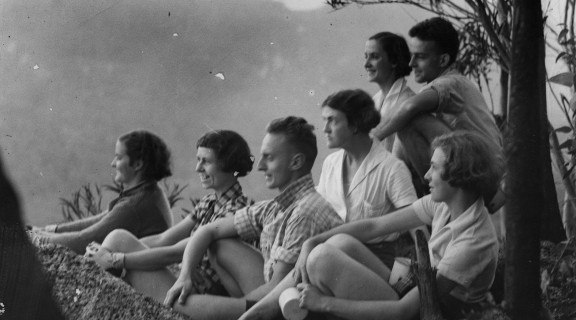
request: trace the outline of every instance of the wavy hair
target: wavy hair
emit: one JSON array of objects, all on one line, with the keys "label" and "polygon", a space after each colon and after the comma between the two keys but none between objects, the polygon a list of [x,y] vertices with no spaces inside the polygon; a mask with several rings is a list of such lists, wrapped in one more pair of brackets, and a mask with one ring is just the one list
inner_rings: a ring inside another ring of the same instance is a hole
[{"label": "wavy hair", "polygon": [[391,63],[394,67],[395,75],[396,79],[407,76],[411,73],[412,69],[409,64],[410,63],[411,55],[406,41],[402,36],[389,32],[381,32],[371,36],[368,40],[373,40],[377,42],[381,48],[387,55]]},{"label": "wavy hair", "polygon": [[372,128],[376,127],[379,124],[381,117],[379,113],[375,108],[374,101],[365,91],[358,89],[351,89],[347,90],[342,90],[332,94],[325,99],[321,106],[323,107],[327,106],[333,109],[340,111],[345,114],[347,120],[349,125],[355,127],[359,132],[368,134]]},{"label": "wavy hair", "polygon": [[214,130],[204,134],[197,142],[196,148],[202,147],[212,149],[215,153],[218,164],[222,171],[230,173],[233,172],[236,177],[242,177],[247,175],[252,169],[254,160],[247,142],[240,134],[230,130]]},{"label": "wavy hair", "polygon": [[439,148],[443,151],[446,157],[446,161],[442,176],[442,178],[452,186],[461,188],[475,193],[484,197],[491,197],[497,191],[505,169],[505,164],[503,155],[501,149],[494,143],[489,142],[483,137],[475,133],[467,131],[456,131],[436,137],[431,145],[432,150]]},{"label": "wavy hair", "polygon": [[131,166],[136,160],[141,160],[143,164],[143,180],[149,180],[159,181],[172,175],[171,166],[171,153],[164,141],[156,135],[145,130],[135,130],[120,136],[118,140],[124,144]]}]

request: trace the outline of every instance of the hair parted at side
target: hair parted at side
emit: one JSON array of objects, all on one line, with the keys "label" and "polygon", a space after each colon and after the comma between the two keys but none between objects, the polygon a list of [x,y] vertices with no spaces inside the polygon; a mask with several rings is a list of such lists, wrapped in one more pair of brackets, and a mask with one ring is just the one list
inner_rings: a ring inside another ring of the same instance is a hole
[{"label": "hair parted at side", "polygon": [[494,195],[499,186],[505,170],[505,164],[504,157],[501,150],[496,143],[491,143],[478,134],[467,131],[455,131],[438,137],[431,143],[432,150],[439,148],[443,151],[446,157],[446,162],[442,178],[447,181],[450,185],[470,191],[484,197],[490,197]]},{"label": "hair parted at side", "polygon": [[134,161],[141,160],[143,164],[143,180],[150,180],[159,181],[164,178],[172,175],[171,168],[171,153],[164,141],[156,135],[146,130],[135,130],[120,136],[118,140],[124,144],[128,156],[132,165]]},{"label": "hair parted at side", "polygon": [[228,173],[233,172],[236,177],[242,177],[247,175],[252,169],[254,160],[247,142],[242,136],[234,131],[228,130],[214,130],[204,134],[197,142],[196,148],[202,147],[212,149],[216,156],[218,164],[221,170]]},{"label": "hair parted at side", "polygon": [[289,144],[295,147],[298,152],[304,154],[305,158],[305,164],[304,169],[308,171],[312,169],[315,160],[318,152],[317,147],[317,141],[314,132],[314,126],[308,123],[304,118],[292,116],[287,116],[289,117],[275,119],[269,123],[266,129],[267,133],[272,134],[281,134],[285,136]]},{"label": "hair parted at side", "polygon": [[389,60],[394,67],[395,77],[396,79],[407,76],[411,73],[412,68],[409,65],[411,57],[408,46],[405,39],[401,36],[390,32],[380,32],[370,37],[369,40],[374,40],[379,44],[381,48],[387,55]]},{"label": "hair parted at side", "polygon": [[345,114],[349,126],[355,127],[360,133],[368,134],[371,130],[379,124],[381,116],[375,108],[373,99],[365,91],[358,89],[350,89],[346,90],[342,90],[332,94],[326,98],[322,104],[322,108],[326,106],[339,111]]},{"label": "hair parted at side", "polygon": [[431,41],[435,43],[436,47],[440,54],[446,53],[450,56],[449,64],[452,64],[456,59],[459,48],[459,37],[458,33],[450,22],[440,17],[434,17],[421,22],[412,27],[409,31],[409,37],[415,37],[423,41]]}]

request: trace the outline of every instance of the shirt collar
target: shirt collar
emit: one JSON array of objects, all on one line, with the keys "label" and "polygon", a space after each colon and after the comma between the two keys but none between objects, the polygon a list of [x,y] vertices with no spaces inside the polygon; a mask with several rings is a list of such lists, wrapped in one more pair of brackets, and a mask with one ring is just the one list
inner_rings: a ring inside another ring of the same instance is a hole
[{"label": "shirt collar", "polygon": [[291,183],[284,191],[274,198],[274,199],[281,207],[286,208],[296,201],[303,197],[310,189],[314,189],[314,185],[311,173],[308,173],[297,180]]},{"label": "shirt collar", "polygon": [[226,204],[227,202],[239,197],[243,195],[242,189],[238,181],[237,181],[228,189],[227,189],[218,199],[214,193],[213,195],[217,206],[222,206]]}]

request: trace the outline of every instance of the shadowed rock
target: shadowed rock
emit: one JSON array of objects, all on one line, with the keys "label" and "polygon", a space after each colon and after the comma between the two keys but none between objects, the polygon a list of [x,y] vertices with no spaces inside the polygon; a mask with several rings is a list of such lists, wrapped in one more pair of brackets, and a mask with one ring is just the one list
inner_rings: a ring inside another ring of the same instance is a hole
[{"label": "shadowed rock", "polygon": [[52,244],[42,244],[38,247],[38,257],[45,270],[47,277],[52,284],[54,298],[64,314],[66,318],[82,320],[97,319],[121,319],[125,320],[156,319],[165,319],[184,320],[189,318],[179,314],[147,297],[142,295],[120,279],[115,277],[104,271],[94,263],[64,247]]}]

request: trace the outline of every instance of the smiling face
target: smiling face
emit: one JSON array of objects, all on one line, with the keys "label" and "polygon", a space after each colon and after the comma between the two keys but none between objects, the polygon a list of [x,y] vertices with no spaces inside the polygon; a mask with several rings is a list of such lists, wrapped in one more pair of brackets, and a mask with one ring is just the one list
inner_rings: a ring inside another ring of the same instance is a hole
[{"label": "smiling face", "polygon": [[115,147],[115,156],[111,164],[112,167],[115,168],[115,175],[114,179],[117,183],[122,184],[125,189],[132,187],[138,184],[140,180],[140,176],[139,171],[142,165],[140,160],[134,162],[130,165],[130,159],[126,151],[124,143],[118,140]]},{"label": "smiling face", "polygon": [[258,170],[264,172],[266,185],[268,188],[273,189],[277,188],[282,192],[293,180],[293,172],[290,168],[293,156],[294,156],[293,148],[288,142],[285,136],[281,134],[275,134],[267,133],[263,140],[261,150],[261,157],[258,163]]},{"label": "smiling face", "polygon": [[197,160],[196,171],[199,175],[201,184],[204,189],[213,189],[217,195],[220,196],[236,182],[236,178],[232,172],[226,172],[222,171],[215,153],[212,149],[203,147],[198,147],[197,152]]},{"label": "smiling face", "polygon": [[324,122],[324,132],[327,140],[327,144],[328,148],[343,148],[350,142],[351,138],[354,134],[353,129],[349,125],[345,114],[338,110],[332,108],[328,106],[324,106],[322,109],[322,118]]},{"label": "smiling face", "polygon": [[411,55],[410,65],[414,73],[415,81],[418,83],[427,83],[437,78],[448,66],[449,57],[448,54],[438,54],[433,41],[423,41],[416,37],[409,38],[409,47]]},{"label": "smiling face", "polygon": [[456,192],[458,188],[451,186],[448,181],[444,180],[442,176],[444,172],[447,160],[444,152],[440,148],[436,148],[432,156],[430,169],[426,173],[424,177],[429,183],[430,191],[431,196],[433,201],[440,202],[448,202],[453,197]]},{"label": "smiling face", "polygon": [[382,84],[389,80],[393,80],[395,78],[394,73],[394,67],[390,61],[387,53],[383,49],[377,40],[367,40],[365,48],[365,62],[364,66],[368,74],[368,79],[370,82],[374,82],[378,84]]}]

